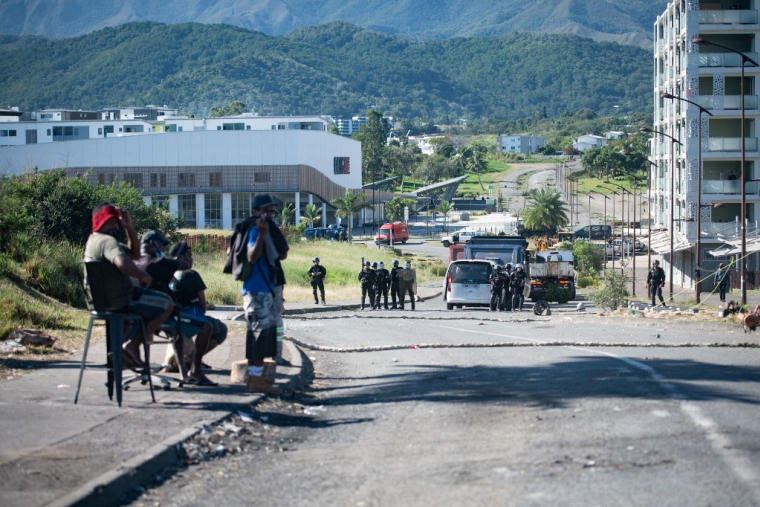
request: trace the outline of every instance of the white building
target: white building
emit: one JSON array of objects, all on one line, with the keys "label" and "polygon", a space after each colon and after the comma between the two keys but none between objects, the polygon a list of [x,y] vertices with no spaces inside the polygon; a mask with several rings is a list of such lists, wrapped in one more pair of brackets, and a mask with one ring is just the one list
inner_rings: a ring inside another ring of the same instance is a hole
[{"label": "white building", "polygon": [[[193,130],[146,135],[110,136],[101,138],[0,147],[0,176],[18,175],[32,170],[65,169],[71,175],[85,175],[92,184],[110,184],[116,182],[128,182],[143,193],[146,202],[166,203],[171,213],[183,216],[186,227],[230,229],[234,223],[249,214],[252,195],[262,192],[271,193],[278,201],[295,203],[297,218],[305,204],[322,204],[322,225],[335,220],[334,212],[324,205],[334,198],[344,195],[346,189],[360,190],[362,186],[361,142],[321,131],[300,128],[262,130]],[[377,196],[384,201],[389,197],[383,192]],[[87,120],[78,125],[91,126]],[[9,123],[0,125],[3,130]]]},{"label": "white building", "polygon": [[361,131],[361,127],[367,122],[368,118],[365,116],[355,116],[350,119],[344,119],[340,118],[335,120],[335,123],[338,128],[341,135],[346,136],[351,136],[353,133]]},{"label": "white building", "polygon": [[625,135],[625,133],[621,131],[607,131],[609,132],[605,132],[605,139],[610,140],[617,140],[622,139]]},{"label": "white building", "polygon": [[497,137],[497,148],[503,153],[509,153],[526,154],[535,153],[546,144],[546,139],[542,137],[518,135],[511,136],[501,136]]},{"label": "white building", "polygon": [[595,148],[601,148],[607,145],[607,140],[605,137],[589,134],[578,137],[573,141],[573,147],[579,151],[582,152]]},{"label": "white building", "polygon": [[[682,146],[661,135],[655,135],[650,142],[651,159],[658,167],[651,166],[652,198],[650,206],[654,222],[666,231],[651,240],[665,262],[665,271],[669,273],[670,251],[669,229],[674,227],[673,264],[675,285],[693,288],[696,262],[696,216],[701,215],[701,257],[698,262],[703,278],[721,262],[730,261],[729,257],[713,257],[708,253],[739,233],[741,221],[741,56],[717,46],[695,45],[692,41],[696,36],[736,50],[758,62],[758,13],[755,2],[748,0],[733,0],[729,2],[674,1],[654,24],[654,130],[675,138]],[[760,177],[757,167],[759,161],[757,120],[760,115],[757,93],[758,66],[746,65],[744,78],[746,179],[752,180]],[[749,234],[756,235],[759,214],[760,194],[756,180],[746,183],[746,210]],[[708,109],[713,116],[701,115],[697,107],[684,102],[661,98],[663,92],[695,102]],[[747,272],[758,271],[757,254],[748,257]],[[699,136],[702,142],[702,187],[698,189],[699,163]],[[697,209],[697,192],[701,192],[702,210]],[[703,290],[710,289],[711,281],[703,284]],[[675,183],[671,188],[671,175]],[[674,210],[671,217],[671,200]]]}]

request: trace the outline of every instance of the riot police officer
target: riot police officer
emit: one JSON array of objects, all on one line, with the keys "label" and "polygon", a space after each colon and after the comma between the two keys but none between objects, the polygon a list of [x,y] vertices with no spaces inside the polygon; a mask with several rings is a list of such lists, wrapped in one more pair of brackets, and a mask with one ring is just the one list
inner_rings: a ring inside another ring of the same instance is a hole
[{"label": "riot police officer", "polygon": [[319,304],[318,294],[317,292],[319,288],[322,304],[325,305],[325,298],[324,279],[326,275],[326,269],[320,265],[320,261],[319,257],[313,257],[313,264],[310,268],[307,273],[310,278],[310,282],[313,289],[313,294],[315,302],[314,304]]},{"label": "riot police officer", "polygon": [[504,291],[506,283],[506,280],[502,266],[496,265],[492,273],[489,277],[490,287],[491,291],[490,310],[493,311],[502,310],[504,306]]},{"label": "riot police officer", "polygon": [[523,302],[523,292],[526,282],[527,276],[523,269],[523,265],[519,262],[515,267],[515,269],[510,278],[510,287],[512,294],[512,311],[521,311]]},{"label": "riot police officer", "polygon": [[390,282],[390,273],[385,267],[383,262],[380,262],[376,271],[375,307],[379,310],[380,306],[381,294],[384,299],[383,308],[387,310],[389,309],[388,302],[388,289]]},{"label": "riot police officer", "polygon": [[371,268],[371,265],[369,261],[365,261],[362,271],[359,273],[358,277],[361,287],[361,309],[365,310],[365,300],[368,295],[369,297],[370,308],[373,306],[375,297],[374,293],[375,273]]},{"label": "riot police officer", "polygon": [[393,260],[393,266],[390,272],[390,285],[392,304],[391,309],[397,309],[397,297],[400,303],[401,297],[399,291],[399,279],[398,274],[401,269],[399,266],[399,260]]},{"label": "riot police officer", "polygon": [[656,296],[660,298],[661,306],[666,307],[662,293],[662,288],[664,287],[666,276],[664,270],[659,265],[659,260],[652,260],[652,267],[649,271],[647,278],[647,287],[650,297],[651,295],[652,306],[656,306]]}]

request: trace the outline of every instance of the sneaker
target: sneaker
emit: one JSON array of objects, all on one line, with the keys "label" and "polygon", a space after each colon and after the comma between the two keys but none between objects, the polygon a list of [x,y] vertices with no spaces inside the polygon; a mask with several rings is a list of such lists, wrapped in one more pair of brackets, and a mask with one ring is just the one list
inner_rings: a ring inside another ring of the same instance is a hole
[{"label": "sneaker", "polygon": [[319,304],[319,301],[315,301],[314,304]]}]

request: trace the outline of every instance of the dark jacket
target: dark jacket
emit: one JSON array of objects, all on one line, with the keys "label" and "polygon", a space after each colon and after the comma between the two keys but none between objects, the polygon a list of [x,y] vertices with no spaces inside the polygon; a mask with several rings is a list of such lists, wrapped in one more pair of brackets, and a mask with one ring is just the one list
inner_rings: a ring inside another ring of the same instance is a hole
[{"label": "dark jacket", "polygon": [[716,271],[714,280],[714,284],[717,286],[724,285],[728,285],[730,278],[729,268],[725,267],[721,269],[720,268]]},{"label": "dark jacket", "polygon": [[374,285],[375,281],[375,271],[370,269],[371,270],[363,270],[359,272],[358,278],[362,286],[370,286]]},{"label": "dark jacket", "polygon": [[519,291],[523,289],[527,276],[524,270],[519,271],[515,270],[510,277],[510,287]]},{"label": "dark jacket", "polygon": [[387,286],[390,282],[390,272],[386,269],[378,269],[375,274],[375,282],[377,286]]},{"label": "dark jacket", "polygon": [[390,271],[390,277],[391,285],[394,286],[398,286],[399,284],[398,272],[402,269],[398,267],[398,266],[394,266]]},{"label": "dark jacket", "polygon": [[326,270],[325,266],[313,264],[310,268],[307,273],[309,276],[312,282],[316,283],[317,282],[324,279],[326,275]]},{"label": "dark jacket", "polygon": [[665,283],[666,277],[664,270],[658,266],[659,267],[650,269],[647,278],[647,285],[652,286],[659,286]]},{"label": "dark jacket", "polygon": [[[232,274],[236,280],[241,280],[241,275],[247,262],[247,245],[250,228],[254,226],[258,217],[249,217],[235,224],[232,235],[229,242],[230,246],[230,250],[228,254],[227,260],[223,269],[223,273]],[[285,237],[281,230],[273,220],[269,219],[269,230],[276,249],[281,256],[286,254],[289,250],[289,246]],[[275,286],[284,285],[286,282],[279,258],[275,262],[274,282]],[[267,255],[264,251],[263,255]]]}]

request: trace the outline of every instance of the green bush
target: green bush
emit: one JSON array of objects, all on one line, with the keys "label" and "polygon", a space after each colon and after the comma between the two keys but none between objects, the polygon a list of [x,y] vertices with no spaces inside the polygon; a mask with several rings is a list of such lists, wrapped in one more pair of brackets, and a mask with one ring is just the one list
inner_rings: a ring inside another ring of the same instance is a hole
[{"label": "green bush", "polygon": [[561,304],[566,303],[570,300],[570,294],[569,290],[560,287],[556,285],[551,285],[547,290],[547,291],[543,297],[545,301],[561,303]]},{"label": "green bush", "polygon": [[626,276],[614,270],[608,270],[600,288],[590,293],[589,296],[596,306],[603,309],[608,309],[612,310],[617,309],[628,296],[629,294],[626,288],[626,284],[627,280]]},{"label": "green bush", "polygon": [[596,284],[596,280],[594,277],[590,276],[580,276],[577,280],[577,286],[580,288],[585,288]]},{"label": "green bush", "polygon": [[602,270],[605,255],[604,246],[584,241],[574,241],[572,249],[576,271],[585,275],[597,273]]}]

